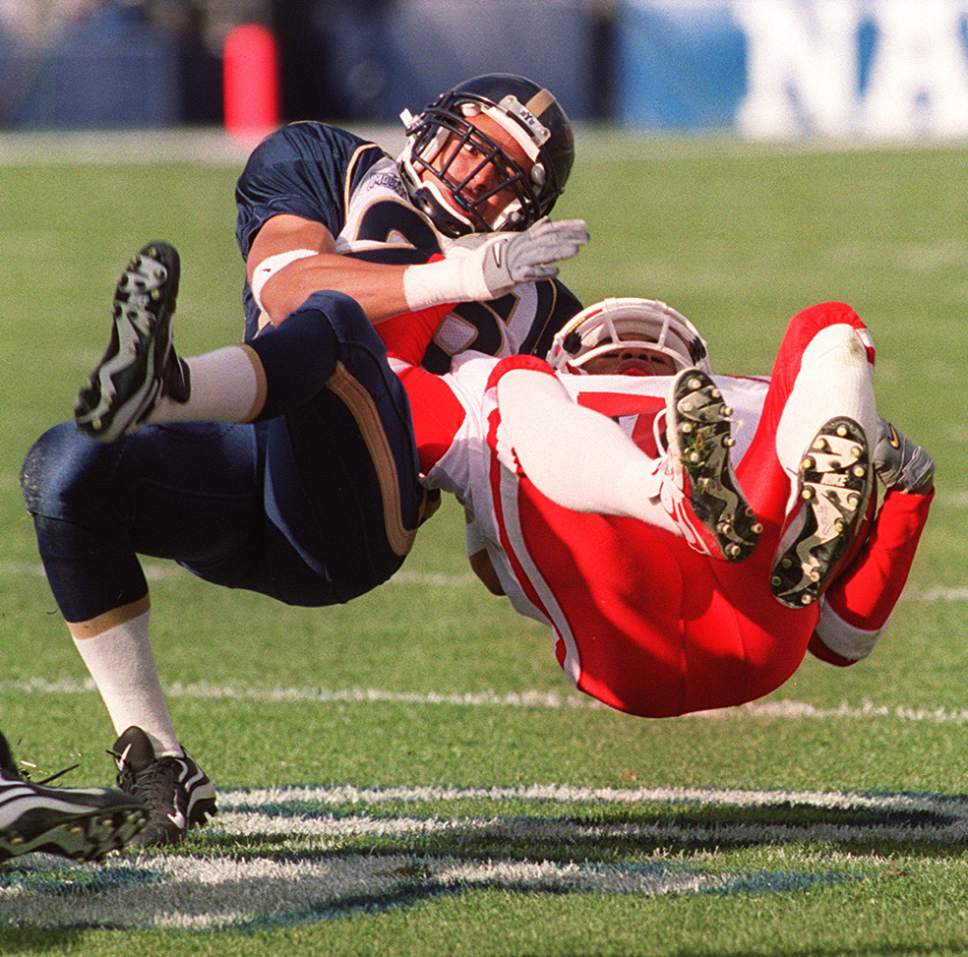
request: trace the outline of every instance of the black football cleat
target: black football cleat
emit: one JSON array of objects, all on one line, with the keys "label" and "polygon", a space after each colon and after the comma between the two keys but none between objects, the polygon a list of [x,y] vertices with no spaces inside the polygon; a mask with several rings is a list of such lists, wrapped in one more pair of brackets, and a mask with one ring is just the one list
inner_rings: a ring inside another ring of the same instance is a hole
[{"label": "black football cleat", "polygon": [[156,758],[149,738],[142,729],[132,725],[117,739],[110,753],[114,756],[118,769],[117,783],[122,790],[143,800],[148,808],[148,824],[133,842],[140,846],[158,846],[178,843],[184,839],[190,828],[203,825],[209,817],[216,814],[216,790],[209,779],[184,749],[182,756]]},{"label": "black football cleat", "polygon": [[729,449],[736,443],[731,435],[730,418],[732,411],[725,403],[720,391],[708,375],[696,368],[680,371],[673,382],[666,410],[666,436],[673,465],[684,498],[680,504],[685,510],[686,523],[700,541],[690,543],[698,550],[734,562],[747,558],[756,546],[763,528],[745,498],[732,468]]},{"label": "black football cleat", "polygon": [[182,402],[187,401],[189,390],[188,367],[177,357],[172,344],[172,320],[175,313],[180,274],[179,256],[174,247],[162,242],[147,244],[130,262],[115,289],[111,338],[105,354],[76,400],[74,410],[76,426],[87,435],[104,442],[115,441],[135,428],[150,412],[162,394]]},{"label": "black football cleat", "polygon": [[819,598],[833,579],[849,551],[864,517],[873,486],[874,472],[864,431],[856,421],[847,417],[834,417],[821,427],[801,461],[799,469],[799,488],[800,508],[795,512],[781,537],[771,571],[771,591],[780,603],[795,608],[810,606]]},{"label": "black football cleat", "polygon": [[0,861],[35,852],[49,853],[81,861],[97,861],[130,843],[144,827],[148,818],[148,809],[140,798],[116,789],[48,787],[25,780],[15,766],[6,740],[0,734]]}]

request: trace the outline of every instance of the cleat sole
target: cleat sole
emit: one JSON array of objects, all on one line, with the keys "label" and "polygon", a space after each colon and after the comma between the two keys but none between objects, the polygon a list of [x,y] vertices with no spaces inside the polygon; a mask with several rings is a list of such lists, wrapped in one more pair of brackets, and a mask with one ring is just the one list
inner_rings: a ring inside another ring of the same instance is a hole
[{"label": "cleat sole", "polygon": [[707,550],[729,561],[741,561],[750,555],[758,542],[762,527],[744,496],[731,466],[729,449],[736,444],[730,433],[730,410],[721,393],[707,374],[690,371],[674,380],[669,406],[670,424],[670,452],[677,457],[685,474],[686,494],[695,517],[699,521]]},{"label": "cleat sole", "polygon": [[865,514],[873,483],[873,475],[866,437],[858,423],[846,416],[828,420],[810,445],[814,453],[801,460],[799,475],[801,505],[782,535],[771,570],[771,592],[780,603],[793,608],[808,606],[821,596],[835,576],[843,559],[848,553]]}]

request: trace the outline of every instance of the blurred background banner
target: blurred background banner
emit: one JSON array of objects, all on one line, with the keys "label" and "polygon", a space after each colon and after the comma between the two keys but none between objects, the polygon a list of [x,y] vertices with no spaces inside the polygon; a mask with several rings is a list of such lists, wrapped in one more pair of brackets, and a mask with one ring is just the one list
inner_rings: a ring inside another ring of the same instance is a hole
[{"label": "blurred background banner", "polygon": [[0,126],[8,128],[139,128],[222,124],[256,94],[238,60],[237,27],[254,24],[267,29],[277,49],[260,55],[274,73],[264,77],[275,104],[260,94],[259,116],[392,123],[404,107],[418,108],[455,82],[480,72],[522,72],[553,89],[574,119],[617,123],[633,129],[659,132],[716,131],[770,139],[810,136],[858,139],[968,136],[968,0],[317,0],[0,0]]}]

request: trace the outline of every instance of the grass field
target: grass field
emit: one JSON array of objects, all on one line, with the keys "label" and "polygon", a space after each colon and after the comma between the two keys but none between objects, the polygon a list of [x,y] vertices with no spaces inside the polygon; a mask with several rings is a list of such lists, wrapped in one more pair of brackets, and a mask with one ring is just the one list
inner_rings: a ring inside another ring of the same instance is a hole
[{"label": "grass field", "polygon": [[[702,328],[718,371],[766,372],[789,313],[818,299],[848,299],[869,322],[879,349],[877,389],[881,409],[936,456],[939,493],[912,578],[883,643],[869,660],[844,672],[808,659],[787,686],[752,706],[718,714],[649,722],[596,707],[572,688],[553,660],[548,635],[475,585],[463,561],[461,517],[449,506],[427,527],[399,577],[349,606],[307,611],[207,585],[162,562],[151,562],[155,648],[181,738],[220,788],[222,815],[174,853],[120,856],[97,868],[30,856],[0,870],[0,953],[41,955],[626,955],[838,957],[968,954],[968,430],[965,399],[968,212],[963,148],[805,153],[715,141],[643,141],[585,132],[571,185],[557,213],[587,217],[594,241],[563,275],[585,302],[613,293],[669,299]],[[0,725],[39,774],[78,762],[69,783],[109,783],[112,730],[64,630],[42,575],[17,483],[18,466],[34,437],[69,413],[75,391],[104,346],[113,280],[125,259],[148,238],[169,238],[181,248],[184,270],[177,337],[184,352],[225,344],[239,336],[241,264],[233,239],[233,167],[197,163],[68,165],[49,161],[1,166],[0,327],[0,631],[3,641]]]}]

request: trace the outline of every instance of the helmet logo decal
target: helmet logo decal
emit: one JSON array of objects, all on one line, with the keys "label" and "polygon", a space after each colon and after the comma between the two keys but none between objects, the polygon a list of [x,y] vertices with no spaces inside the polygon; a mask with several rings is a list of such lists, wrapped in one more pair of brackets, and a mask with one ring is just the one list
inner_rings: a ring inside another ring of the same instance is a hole
[{"label": "helmet logo decal", "polygon": [[697,339],[691,339],[687,344],[689,354],[694,364],[697,364],[706,357],[707,351],[703,343]]},{"label": "helmet logo decal", "polygon": [[555,103],[555,97],[546,89],[543,88],[531,97],[526,104],[526,108],[534,115],[539,116],[545,112],[548,107]]},{"label": "helmet logo decal", "polygon": [[[525,126],[539,147],[543,145],[551,136],[550,130],[540,122],[535,113],[525,106],[512,94],[508,94],[498,104],[500,108],[512,116]],[[529,106],[542,99],[540,92],[529,101]],[[546,102],[543,108],[547,106]]]}]

